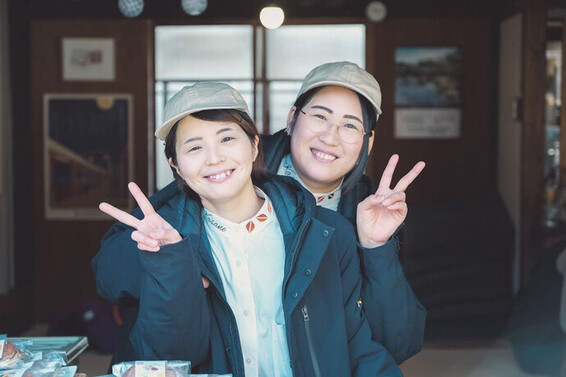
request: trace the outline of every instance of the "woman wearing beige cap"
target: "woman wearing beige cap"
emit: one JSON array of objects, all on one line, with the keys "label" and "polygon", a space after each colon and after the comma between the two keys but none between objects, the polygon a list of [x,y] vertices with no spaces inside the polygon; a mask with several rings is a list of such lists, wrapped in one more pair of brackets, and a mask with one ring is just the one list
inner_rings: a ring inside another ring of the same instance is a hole
[{"label": "woman wearing beige cap", "polygon": [[426,311],[414,295],[402,271],[397,254],[399,246],[395,234],[407,215],[407,206],[405,200],[405,190],[425,167],[424,162],[418,162],[394,187],[390,188],[394,171],[399,158],[396,154],[390,158],[377,189],[364,173],[368,157],[373,145],[377,121],[381,112],[382,100],[380,86],[374,77],[353,62],[334,62],[319,65],[308,73],[289,112],[286,130],[263,137],[266,164],[269,170],[278,174],[293,177],[312,193],[318,205],[340,212],[357,228],[358,238],[363,247],[360,252],[364,275],[362,297],[375,340],[383,344],[400,364],[421,349],[424,334]]},{"label": "woman wearing beige cap", "polygon": [[[287,129],[270,136],[262,136],[266,164],[270,172],[293,177],[314,195],[318,205],[340,212],[357,228],[360,244],[364,247],[359,250],[363,274],[362,297],[366,314],[375,340],[384,345],[399,364],[419,351],[423,340],[426,312],[413,293],[403,273],[397,255],[399,246],[395,234],[405,218],[407,211],[404,191],[424,167],[424,163],[419,163],[391,189],[390,185],[398,157],[392,156],[376,191],[364,172],[368,155],[373,144],[374,131],[381,108],[381,90],[375,78],[355,64],[348,62],[326,63],[315,68],[307,75],[289,114]],[[91,263],[97,275],[97,289],[101,295],[113,302],[120,302],[124,319],[122,335],[127,334],[137,311],[136,301],[140,291],[140,266],[135,249],[130,252],[115,253],[113,239],[125,230],[116,224],[105,236],[99,253]],[[172,183],[153,196],[151,200],[155,208],[168,207],[180,194],[176,183]],[[115,362],[133,358],[127,338],[123,336],[115,355]],[[114,274],[115,265],[128,265],[128,269],[120,274]],[[105,281],[98,279],[99,274]]]},{"label": "woman wearing beige cap", "polygon": [[[174,359],[191,360],[194,372],[219,374],[230,373],[235,377],[265,377],[402,376],[399,367],[383,346],[374,341],[362,308],[361,279],[354,229],[343,217],[330,210],[317,206],[312,196],[293,179],[269,177],[263,162],[259,136],[241,96],[229,85],[218,83],[200,83],[184,88],[167,102],[165,109],[166,119],[155,135],[166,142],[166,155],[182,192],[159,207],[146,198],[133,182],[128,187],[141,209],[142,215],[133,216],[103,202],[99,208],[123,223],[104,242],[105,252],[112,252],[117,263],[106,257],[94,264],[99,289],[118,283],[126,292],[129,284],[140,284],[139,314],[130,337],[137,359]],[[124,263],[126,253],[141,266],[141,276],[129,274],[128,270],[137,266]],[[97,270],[101,263],[110,263],[115,271],[109,272],[108,266]],[[201,275],[207,279],[206,289],[201,282]],[[132,254],[136,244],[141,251]]]}]

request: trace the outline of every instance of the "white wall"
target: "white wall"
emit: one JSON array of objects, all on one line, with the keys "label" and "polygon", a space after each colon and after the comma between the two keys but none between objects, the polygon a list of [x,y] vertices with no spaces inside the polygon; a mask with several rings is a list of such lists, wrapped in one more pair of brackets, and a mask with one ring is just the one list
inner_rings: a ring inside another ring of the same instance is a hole
[{"label": "white wall", "polygon": [[520,181],[521,175],[521,134],[522,124],[520,120],[515,118],[513,114],[517,98],[521,98],[522,56],[522,16],[518,14],[506,19],[501,23],[500,32],[499,71],[499,90],[498,97],[499,101],[498,122],[498,189],[509,212],[515,227],[514,283],[514,292],[518,291],[519,281],[519,242],[521,231]]},{"label": "white wall", "polygon": [[9,93],[10,79],[8,68],[8,49],[7,4],[8,0],[0,0],[0,295],[7,294],[9,290],[14,284],[14,268],[13,263],[14,259],[13,250],[13,205],[11,185],[12,179],[11,156],[12,152],[11,143],[11,105]]}]

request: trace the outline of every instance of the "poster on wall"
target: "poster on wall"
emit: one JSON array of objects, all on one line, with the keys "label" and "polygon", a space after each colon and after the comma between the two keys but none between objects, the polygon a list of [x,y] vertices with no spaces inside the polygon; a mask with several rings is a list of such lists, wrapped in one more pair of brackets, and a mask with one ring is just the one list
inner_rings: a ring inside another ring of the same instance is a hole
[{"label": "poster on wall", "polygon": [[111,81],[115,79],[115,56],[114,39],[110,38],[62,38],[62,76],[64,81]]},{"label": "poster on wall", "polygon": [[395,53],[396,76],[395,83],[395,137],[399,139],[452,139],[461,137],[461,112],[462,96],[461,92],[462,66],[462,54],[459,47],[397,47]]},{"label": "poster on wall", "polygon": [[133,178],[132,137],[132,96],[123,94],[44,94],[44,185],[45,213],[47,219],[109,219],[97,207],[102,200],[126,211],[131,210],[133,204],[126,185]]}]

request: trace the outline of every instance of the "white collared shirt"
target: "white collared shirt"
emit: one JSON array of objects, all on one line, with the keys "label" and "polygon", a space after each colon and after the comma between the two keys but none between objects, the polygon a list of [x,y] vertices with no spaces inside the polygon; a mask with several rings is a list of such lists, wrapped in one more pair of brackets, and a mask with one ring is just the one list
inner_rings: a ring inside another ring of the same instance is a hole
[{"label": "white collared shirt", "polygon": [[277,171],[277,175],[285,176],[289,176],[295,179],[315,197],[316,203],[319,206],[330,209],[337,212],[341,196],[341,187],[343,182],[343,178],[339,185],[334,190],[329,193],[316,193],[312,192],[300,178],[297,173],[293,165],[292,160],[290,154],[287,154],[282,160]]},{"label": "white collared shirt", "polygon": [[292,377],[286,333],[286,329],[282,303],[282,287],[284,274],[285,252],[282,232],[270,200],[262,191],[256,188],[256,194],[265,199],[264,204],[253,218],[240,223],[234,223],[203,209],[203,217],[206,232],[212,248],[213,258],[222,280],[227,301],[236,318],[243,357],[246,377]]}]

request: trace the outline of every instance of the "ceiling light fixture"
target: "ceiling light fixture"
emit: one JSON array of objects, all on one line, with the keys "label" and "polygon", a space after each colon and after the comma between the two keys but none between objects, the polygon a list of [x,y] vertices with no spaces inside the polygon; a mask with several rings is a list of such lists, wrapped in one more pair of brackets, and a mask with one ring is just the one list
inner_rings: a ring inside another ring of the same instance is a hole
[{"label": "ceiling light fixture", "polygon": [[184,11],[189,15],[193,16],[197,16],[203,13],[206,9],[208,4],[207,5],[207,0],[181,0],[181,5]]},{"label": "ceiling light fixture", "polygon": [[265,28],[270,29],[275,29],[281,26],[283,22],[285,17],[284,12],[280,7],[272,5],[264,7],[261,11],[259,16],[261,23]]},{"label": "ceiling light fixture", "polygon": [[384,21],[387,15],[387,8],[385,4],[380,1],[372,1],[368,3],[365,10],[366,16],[371,22],[378,23]]},{"label": "ceiling light fixture", "polygon": [[118,6],[120,11],[125,17],[130,18],[134,18],[138,16],[143,12],[144,6],[144,0],[118,0]]}]

